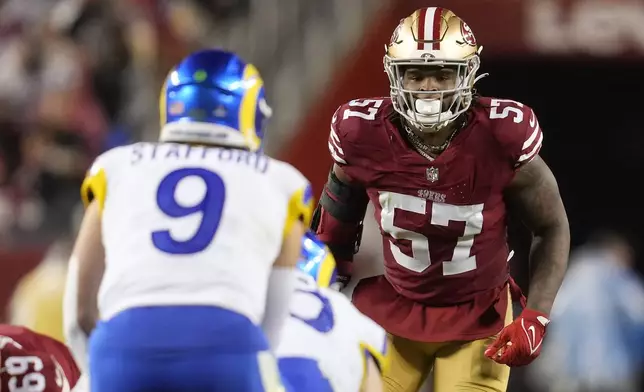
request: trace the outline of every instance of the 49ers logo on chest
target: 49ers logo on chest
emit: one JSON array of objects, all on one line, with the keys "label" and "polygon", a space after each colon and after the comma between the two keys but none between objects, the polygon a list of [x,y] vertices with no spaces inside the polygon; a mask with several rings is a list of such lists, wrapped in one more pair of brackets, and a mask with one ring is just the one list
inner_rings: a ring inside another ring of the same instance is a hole
[{"label": "49ers logo on chest", "polygon": [[477,44],[475,37],[470,27],[463,21],[461,21],[461,33],[463,37],[464,42],[469,45],[472,46],[476,46]]}]

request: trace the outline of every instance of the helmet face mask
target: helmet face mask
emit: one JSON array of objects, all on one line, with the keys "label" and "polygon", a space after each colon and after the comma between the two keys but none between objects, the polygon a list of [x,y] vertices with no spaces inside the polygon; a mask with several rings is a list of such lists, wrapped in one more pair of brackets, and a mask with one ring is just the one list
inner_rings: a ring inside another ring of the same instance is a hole
[{"label": "helmet face mask", "polygon": [[[390,81],[390,92],[394,108],[409,125],[423,132],[437,132],[468,110],[472,102],[473,87],[477,79],[476,74],[480,66],[479,54],[481,49],[477,44],[471,29],[451,11],[441,8],[430,7],[418,10],[400,22],[392,36],[384,57],[384,67]],[[431,87],[426,83],[415,83],[414,79],[422,78],[431,78]],[[408,71],[416,75],[407,75]]]}]

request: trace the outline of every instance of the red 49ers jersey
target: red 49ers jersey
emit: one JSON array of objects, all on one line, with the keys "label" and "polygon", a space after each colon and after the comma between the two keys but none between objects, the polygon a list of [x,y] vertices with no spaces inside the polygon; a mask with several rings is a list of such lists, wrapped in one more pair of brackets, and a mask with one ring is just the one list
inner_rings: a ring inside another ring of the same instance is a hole
[{"label": "red 49ers jersey", "polygon": [[506,235],[506,208],[502,192],[512,179],[517,167],[528,162],[538,154],[543,138],[536,116],[529,107],[514,101],[481,97],[469,112],[466,126],[458,132],[446,150],[435,159],[429,160],[415,151],[401,134],[389,98],[353,100],[337,110],[332,121],[329,146],[332,157],[348,176],[365,187],[375,210],[375,218],[381,228],[385,266],[385,278],[398,296],[428,307],[447,308],[467,304],[469,317],[477,314],[470,306],[475,303],[481,314],[494,305],[499,305],[499,318],[484,327],[462,325],[460,329],[452,324],[444,329],[434,325],[429,328],[408,326],[413,332],[403,331],[405,322],[382,312],[387,306],[375,307],[374,302],[381,298],[378,293],[361,294],[360,284],[354,293],[354,301],[359,308],[390,331],[397,330],[401,336],[429,341],[485,337],[502,329],[507,300],[504,289],[509,277],[508,258],[509,252]]},{"label": "red 49ers jersey", "polygon": [[49,337],[37,333],[23,327],[4,325],[0,325],[0,391],[16,392],[23,391],[56,392],[69,392],[76,384],[80,376],[80,372],[71,354],[65,345]]}]

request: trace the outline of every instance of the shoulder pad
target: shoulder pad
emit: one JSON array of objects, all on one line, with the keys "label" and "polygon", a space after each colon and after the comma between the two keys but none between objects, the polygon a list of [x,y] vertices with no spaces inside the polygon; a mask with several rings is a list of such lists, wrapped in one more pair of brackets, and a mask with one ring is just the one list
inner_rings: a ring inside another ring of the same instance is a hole
[{"label": "shoulder pad", "polygon": [[386,331],[372,320],[355,309],[359,314],[362,323],[360,330],[362,339],[361,340],[361,345],[365,352],[371,356],[382,373],[386,373],[390,364],[389,348],[389,344]]},{"label": "shoulder pad", "polygon": [[330,153],[334,161],[341,166],[354,164],[359,158],[364,141],[369,138],[370,131],[380,125],[385,121],[387,116],[391,111],[391,101],[389,97],[378,97],[380,98],[360,99],[356,99],[342,105],[338,108],[333,116],[331,123],[331,128],[328,143]]},{"label": "shoulder pad", "polygon": [[359,343],[362,355],[371,357],[382,372],[387,371],[390,360],[387,333],[383,328],[358,310],[344,294],[329,288],[319,288],[321,292],[330,299],[334,310],[340,318],[351,320],[345,324],[350,325]]},{"label": "shoulder pad", "polygon": [[301,172],[291,165],[285,162],[273,160],[275,163],[280,162],[275,166],[280,172],[276,177],[285,190],[288,198],[287,214],[284,229],[284,237],[289,233],[294,223],[298,220],[302,222],[306,227],[309,227],[312,217],[315,204],[313,195],[312,186],[308,180]]},{"label": "shoulder pad", "polygon": [[543,140],[543,135],[534,111],[528,106],[519,102],[505,99],[488,98],[484,98],[480,101],[484,106],[489,108],[488,115],[493,133],[507,157],[511,165],[516,168],[529,162],[537,156],[541,148]]},{"label": "shoulder pad", "polygon": [[86,208],[93,200],[97,200],[101,212],[103,211],[107,190],[107,171],[113,172],[115,163],[118,163],[118,159],[126,149],[132,146],[120,146],[107,151],[98,156],[88,170],[81,186],[81,198]]},{"label": "shoulder pad", "polygon": [[88,170],[81,186],[81,198],[86,209],[93,200],[97,200],[99,204],[99,208],[102,213],[105,201],[107,184],[105,169],[107,164],[104,154],[95,159],[95,160]]},{"label": "shoulder pad", "polygon": [[44,385],[44,391],[51,392],[58,392],[69,391],[71,386],[75,385],[80,373],[65,345],[44,335],[36,333],[26,328],[19,328],[1,325],[0,330],[0,366],[3,370],[0,374],[0,390],[5,390],[8,385],[23,384],[27,383],[27,378],[34,381],[39,379],[38,383]]}]

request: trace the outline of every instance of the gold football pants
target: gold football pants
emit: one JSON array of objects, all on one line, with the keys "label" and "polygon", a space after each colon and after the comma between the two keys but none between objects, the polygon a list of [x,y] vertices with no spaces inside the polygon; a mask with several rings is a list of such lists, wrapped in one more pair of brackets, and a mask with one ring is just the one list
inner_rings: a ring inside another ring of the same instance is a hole
[{"label": "gold football pants", "polygon": [[[384,374],[385,392],[417,392],[433,370],[432,378],[433,392],[468,392],[472,391],[506,392],[510,371],[508,366],[499,364],[485,357],[484,353],[486,349],[494,340],[495,336],[478,340],[466,342],[448,342],[434,343],[418,342],[395,336],[390,335],[391,342],[390,349],[391,364],[389,370]],[[506,315],[505,326],[512,322],[512,301],[509,300]]]}]

